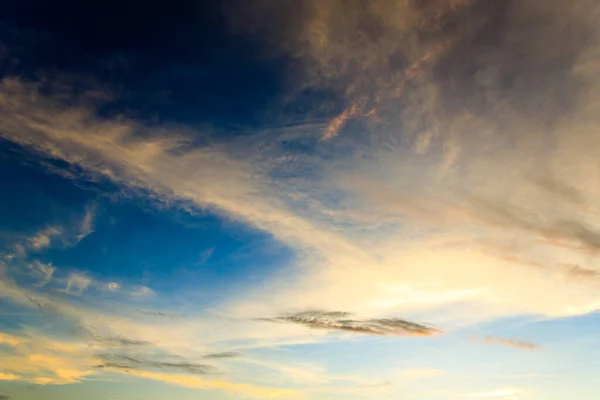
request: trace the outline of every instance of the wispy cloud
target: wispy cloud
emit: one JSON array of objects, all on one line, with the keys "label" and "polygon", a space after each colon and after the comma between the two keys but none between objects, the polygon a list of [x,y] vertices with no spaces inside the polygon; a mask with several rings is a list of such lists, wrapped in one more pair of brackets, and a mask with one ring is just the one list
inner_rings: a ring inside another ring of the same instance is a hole
[{"label": "wispy cloud", "polygon": [[441,369],[429,368],[411,368],[409,369],[405,369],[400,372],[400,378],[409,380],[420,379],[424,379],[428,378],[439,377],[445,375],[446,371]]},{"label": "wispy cloud", "polygon": [[97,210],[97,203],[91,203],[86,206],[85,212],[80,224],[79,231],[76,237],[77,242],[81,241],[84,238],[90,234],[93,233]]},{"label": "wispy cloud", "polygon": [[28,253],[42,253],[50,247],[59,245],[65,247],[70,247],[75,245],[86,236],[93,232],[97,209],[96,203],[90,203],[85,206],[84,213],[80,221],[62,226],[47,226],[34,233],[30,236],[18,241],[14,246],[14,250],[17,256],[21,258],[27,258]]},{"label": "wispy cloud", "polygon": [[[434,316],[435,325],[447,327],[507,315],[537,314],[554,317],[589,313],[600,308],[595,267],[600,247],[597,212],[600,141],[597,107],[600,91],[597,71],[598,31],[593,1],[573,8],[568,2],[535,0],[517,6],[515,2],[436,1],[424,2],[390,1],[355,2],[314,0],[303,2],[250,1],[232,13],[242,16],[236,23],[274,41],[275,51],[300,62],[301,72],[293,77],[300,89],[329,89],[348,105],[328,125],[309,122],[295,132],[265,132],[196,145],[183,128],[148,125],[128,118],[99,118],[93,100],[69,97],[69,90],[42,90],[39,84],[7,77],[0,86],[0,135],[8,140],[81,168],[82,174],[101,175],[123,186],[165,201],[181,201],[264,231],[294,251],[297,257],[278,275],[228,296],[216,307],[219,314],[233,317],[218,323],[194,317],[175,319],[173,314],[161,311],[139,312],[99,301],[77,304],[1,281],[0,295],[20,306],[57,314],[64,320],[101,329],[104,350],[136,347],[148,342],[162,351],[210,358],[215,343],[233,342],[250,347],[317,341],[330,332],[372,335],[430,335],[441,332],[429,326],[383,315]],[[188,387],[230,390],[239,396],[249,393],[256,398],[295,396],[296,392],[187,376],[186,364],[166,366],[153,357],[104,360],[125,373]],[[47,354],[43,347],[33,347],[12,361],[13,373],[39,383],[72,383],[99,372],[92,350],[79,350],[79,356]],[[82,300],[97,286],[91,275],[65,275],[35,266],[39,283],[49,290],[50,281]],[[296,154],[285,165],[299,174],[290,180],[278,178],[280,160],[290,158],[282,143],[289,140],[307,143],[311,154]],[[48,248],[55,238],[50,230],[20,242],[23,254]],[[140,302],[161,296],[148,287],[122,283],[123,290]],[[76,237],[93,232],[93,206],[78,227]],[[474,394],[470,397],[516,397],[511,388]],[[522,342],[494,338],[493,343],[529,349]],[[317,308],[350,312],[304,312],[283,315],[281,310],[311,310]],[[485,239],[497,243],[498,255],[480,246]],[[549,171],[536,181],[525,171]],[[366,115],[359,129],[346,121]],[[101,284],[115,291],[121,286]],[[334,140],[318,141],[324,134]],[[145,371],[142,367],[171,371]]]},{"label": "wispy cloud", "polygon": [[0,344],[6,344],[11,346],[15,346],[22,342],[23,338],[7,334],[7,333],[0,332]]},{"label": "wispy cloud", "polygon": [[58,229],[51,227],[47,227],[49,228],[44,229],[28,239],[28,245],[33,249],[38,251],[46,248],[50,246],[53,237],[60,235],[61,233]]},{"label": "wispy cloud", "polygon": [[71,273],[66,280],[66,287],[62,290],[66,293],[72,295],[81,295],[88,287],[92,283],[92,279],[85,275],[78,273]]},{"label": "wispy cloud", "polygon": [[240,354],[236,352],[222,352],[218,353],[210,353],[203,356],[203,358],[210,359],[225,359],[236,358],[240,356]]},{"label": "wispy cloud", "polygon": [[310,311],[306,311],[272,318],[263,318],[262,321],[296,324],[306,326],[310,328],[349,332],[358,334],[375,335],[381,336],[388,335],[427,336],[442,333],[440,330],[420,324],[396,318],[352,319],[352,313],[342,312]]},{"label": "wispy cloud", "polygon": [[485,338],[484,337],[483,342],[489,344],[496,344],[511,347],[518,349],[525,350],[539,350],[542,348],[537,345],[532,343],[514,339],[510,339],[491,337],[489,336]]},{"label": "wispy cloud", "polygon": [[270,398],[301,398],[301,393],[296,390],[269,388],[240,383],[236,383],[214,380],[206,380],[195,376],[173,375],[144,371],[130,371],[131,374],[141,378],[149,379],[182,386],[190,388],[203,389],[210,389],[223,390],[232,394],[249,398],[255,398],[259,399]]},{"label": "wispy cloud", "polygon": [[38,286],[43,286],[52,281],[54,273],[56,269],[50,264],[43,263],[38,261],[35,261],[28,265],[32,271],[39,279]]},{"label": "wispy cloud", "polygon": [[139,312],[146,315],[158,317],[177,318],[186,317],[186,314],[180,313],[168,312],[153,310],[148,310],[140,309]]},{"label": "wispy cloud", "polygon": [[207,263],[207,262],[212,256],[215,250],[215,246],[213,246],[209,248],[200,253],[198,257],[198,259],[194,265],[201,266]]},{"label": "wispy cloud", "polygon": [[388,381],[386,381],[382,382],[373,384],[359,385],[357,386],[360,387],[370,388],[383,387],[391,386],[393,385],[392,382]]},{"label": "wispy cloud", "polygon": [[17,380],[38,384],[66,384],[79,382],[83,378],[92,374],[93,359],[86,344],[59,341],[42,337],[29,337],[20,337],[18,343],[12,343],[10,350],[0,349],[0,370],[5,371],[2,375],[4,379]]},{"label": "wispy cloud", "polygon": [[101,354],[96,357],[103,362],[98,367],[105,368],[109,368],[125,370],[158,370],[179,372],[204,375],[213,374],[217,374],[217,369],[212,366],[204,364],[196,363],[184,360],[166,360],[127,354]]},{"label": "wispy cloud", "polygon": [[469,394],[469,397],[478,398],[500,398],[508,400],[517,400],[516,396],[522,392],[522,390],[509,388],[503,389],[498,389],[488,392],[475,393]]}]

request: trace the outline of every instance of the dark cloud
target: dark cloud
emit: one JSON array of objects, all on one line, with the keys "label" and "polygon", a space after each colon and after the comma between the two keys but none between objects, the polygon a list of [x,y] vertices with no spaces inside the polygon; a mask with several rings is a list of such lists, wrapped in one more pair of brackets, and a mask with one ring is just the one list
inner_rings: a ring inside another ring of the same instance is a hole
[{"label": "dark cloud", "polygon": [[441,331],[428,326],[396,318],[356,319],[352,319],[350,313],[344,312],[306,311],[272,318],[263,318],[259,320],[268,322],[297,324],[306,326],[311,328],[350,332],[359,334],[383,336],[388,335],[429,336],[434,334],[441,333]]},{"label": "dark cloud", "polygon": [[0,394],[0,400],[12,400],[12,397],[6,394]]},{"label": "dark cloud", "polygon": [[171,360],[159,359],[151,357],[146,357],[135,355],[111,354],[101,354],[96,357],[103,362],[97,367],[104,368],[111,368],[123,370],[164,370],[181,372],[200,375],[216,374],[217,372],[213,366],[191,362],[184,360]]},{"label": "dark cloud", "polygon": [[231,358],[235,358],[240,356],[240,354],[235,352],[221,352],[219,353],[212,353],[204,355],[203,358],[210,359],[220,359]]}]

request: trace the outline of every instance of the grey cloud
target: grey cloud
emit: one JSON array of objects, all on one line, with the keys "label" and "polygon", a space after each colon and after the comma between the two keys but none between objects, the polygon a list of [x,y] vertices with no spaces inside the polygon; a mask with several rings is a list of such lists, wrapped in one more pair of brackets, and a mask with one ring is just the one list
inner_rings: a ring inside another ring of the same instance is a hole
[{"label": "grey cloud", "polygon": [[263,318],[259,320],[268,322],[297,324],[306,326],[310,328],[331,330],[334,331],[342,331],[360,334],[381,336],[390,335],[427,336],[443,332],[434,328],[424,325],[396,318],[353,319],[350,313],[344,312],[306,311],[272,318]]},{"label": "grey cloud", "polygon": [[175,371],[200,375],[216,374],[217,370],[212,366],[204,364],[196,363],[183,360],[174,361],[134,355],[110,354],[101,354],[96,357],[103,362],[97,367],[102,368],[111,368],[123,370],[162,370]]},{"label": "grey cloud", "polygon": [[579,206],[583,206],[587,205],[586,199],[582,192],[576,188],[549,175],[545,175],[540,177],[532,179],[532,182],[547,192],[552,195]]},{"label": "grey cloud", "polygon": [[0,400],[12,400],[12,397],[6,394],[0,394]]},{"label": "grey cloud", "polygon": [[565,220],[545,221],[531,211],[519,208],[517,206],[497,200],[486,199],[482,197],[473,195],[468,195],[464,197],[472,207],[473,215],[483,221],[496,226],[508,228],[514,228],[535,234],[546,239],[559,241],[572,242],[590,251],[596,252],[600,250],[600,232],[591,229],[585,226],[582,222],[574,220]]},{"label": "grey cloud", "polygon": [[203,356],[203,358],[210,359],[219,359],[236,358],[240,356],[240,354],[235,352],[222,352],[218,353],[210,353]]},{"label": "grey cloud", "polygon": [[172,318],[181,317],[185,317],[188,315],[181,313],[176,313],[157,311],[140,309],[139,312],[143,314],[152,316],[161,317],[167,317]]},{"label": "grey cloud", "polygon": [[583,279],[581,280],[600,282],[600,271],[579,266],[580,265],[561,265],[562,269],[567,276],[574,279]]},{"label": "grey cloud", "polygon": [[33,295],[26,295],[26,297],[34,306],[38,308],[41,313],[48,315],[56,315],[61,313],[58,308],[52,304],[49,300],[32,296]]},{"label": "grey cloud", "polygon": [[105,346],[114,348],[131,347],[144,346],[148,346],[152,344],[147,341],[133,339],[122,337],[112,337],[104,338],[99,336],[95,338],[97,342]]}]

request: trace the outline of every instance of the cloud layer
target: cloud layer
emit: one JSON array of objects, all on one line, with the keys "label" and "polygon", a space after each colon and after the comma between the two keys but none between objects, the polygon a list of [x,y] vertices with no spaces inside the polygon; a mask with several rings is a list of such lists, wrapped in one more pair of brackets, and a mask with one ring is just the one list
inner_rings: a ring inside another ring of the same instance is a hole
[{"label": "cloud layer", "polygon": [[[253,398],[302,397],[300,391],[243,379],[255,367],[265,368],[284,382],[309,382],[324,393],[346,394],[332,383],[337,380],[388,391],[395,385],[363,384],[366,379],[309,371],[249,357],[245,351],[333,340],[364,340],[355,336],[425,336],[433,342],[438,334],[507,316],[535,315],[548,318],[584,315],[599,310],[600,191],[595,183],[600,179],[599,44],[598,2],[583,0],[575,5],[562,1],[361,1],[347,0],[283,2],[252,0],[226,11],[231,28],[260,44],[265,56],[285,60],[291,77],[286,100],[292,109],[308,93],[318,92],[300,123],[282,128],[257,129],[246,135],[214,137],[184,126],[163,125],[101,114],[100,109],[115,96],[101,88],[82,94],[67,77],[64,82],[38,82],[14,76],[0,82],[0,136],[34,154],[76,167],[81,179],[112,183],[128,193],[215,216],[263,231],[295,254],[289,264],[278,266],[257,285],[248,285],[219,298],[210,315],[179,312],[176,304],[152,308],[166,296],[147,287],[95,277],[92,272],[74,271],[35,258],[59,242],[74,247],[94,232],[97,207],[88,203],[76,228],[49,226],[14,243],[1,266],[0,295],[19,311],[38,312],[80,332],[69,340],[36,333],[1,336],[0,379],[47,384],[75,383],[108,370],[192,388],[223,390]],[[442,375],[439,368],[408,369],[398,375],[406,380]],[[488,336],[483,342],[530,350],[539,349],[535,344]],[[516,389],[474,392],[471,397],[513,398],[522,393]],[[203,267],[213,255],[214,246],[203,251],[194,266]],[[222,382],[212,376],[218,372],[230,374]],[[438,329],[411,321],[432,321]],[[378,376],[368,382],[393,382]],[[348,310],[343,312],[289,310]]]}]

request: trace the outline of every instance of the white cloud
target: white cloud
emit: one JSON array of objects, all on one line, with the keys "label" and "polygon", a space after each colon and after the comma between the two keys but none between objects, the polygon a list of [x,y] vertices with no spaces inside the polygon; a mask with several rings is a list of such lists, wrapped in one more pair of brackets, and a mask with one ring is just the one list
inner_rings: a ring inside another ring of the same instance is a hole
[{"label": "white cloud", "polygon": [[66,286],[63,290],[65,293],[73,295],[81,295],[88,287],[92,281],[92,279],[85,275],[78,273],[70,273],[66,280]]},{"label": "white cloud", "polygon": [[413,380],[414,379],[421,379],[437,377],[445,375],[446,371],[440,369],[428,368],[411,368],[409,369],[405,369],[400,372],[400,377],[403,379]]},{"label": "white cloud", "polygon": [[[92,173],[102,173],[126,185],[148,187],[159,196],[185,199],[263,229],[298,251],[298,261],[288,273],[300,276],[295,282],[278,277],[270,282],[268,293],[262,289],[241,294],[222,306],[223,310],[245,317],[271,315],[283,311],[310,308],[351,311],[364,315],[378,315],[427,312],[465,302],[475,303],[486,316],[520,313],[535,313],[556,316],[590,312],[596,309],[600,299],[593,285],[565,279],[551,268],[544,271],[519,265],[506,258],[496,256],[478,245],[485,236],[504,245],[519,237],[545,259],[557,263],[585,263],[589,255],[564,246],[581,244],[590,248],[591,242],[572,229],[536,222],[530,214],[512,216],[511,206],[517,202],[534,210],[541,204],[551,207],[553,203],[539,202],[544,193],[515,173],[508,171],[503,178],[473,187],[487,197],[499,198],[508,184],[512,188],[508,206],[501,210],[493,204],[453,197],[448,187],[452,182],[438,182],[436,159],[426,165],[419,162],[421,155],[406,154],[402,157],[382,157],[375,163],[355,164],[354,170],[385,171],[369,181],[372,186],[383,179],[387,192],[346,185],[344,189],[353,197],[354,211],[362,212],[381,221],[395,221],[402,224],[399,228],[367,229],[369,235],[359,234],[360,222],[353,219],[350,230],[337,228],[335,217],[322,218],[321,214],[308,215],[290,209],[276,186],[271,185],[264,172],[270,166],[257,163],[255,156],[239,153],[246,144],[236,143],[178,151],[186,142],[172,132],[168,138],[163,133],[129,121],[98,120],[85,109],[62,109],[50,99],[39,96],[32,103],[27,94],[37,90],[18,81],[4,80],[4,93],[11,98],[11,114],[20,118],[4,119],[4,135],[14,141],[31,145],[70,162],[76,162]],[[494,174],[500,167],[495,160],[478,158],[479,150],[470,148],[467,156],[473,161],[472,176],[464,175],[466,185]],[[338,172],[332,170],[324,184],[336,187],[345,182],[356,182],[355,176],[344,172],[347,177],[340,181]],[[550,208],[556,222],[564,216],[578,217],[583,210]],[[430,197],[425,189],[437,181],[442,192]],[[132,132],[148,128],[151,134],[142,140]],[[511,161],[501,159],[502,163],[519,162],[512,154],[506,153]],[[538,241],[541,235],[546,235],[548,243]],[[440,316],[452,319],[451,313],[443,312]],[[403,177],[390,182],[392,175]],[[399,173],[404,168],[415,173]],[[407,189],[412,193],[405,202]],[[430,322],[448,322],[441,318]]]},{"label": "white cloud", "polygon": [[522,390],[510,388],[505,388],[503,389],[497,389],[490,392],[486,392],[469,394],[469,397],[478,398],[499,398],[507,400],[518,400],[518,397],[515,397],[522,392]]},{"label": "white cloud", "polygon": [[41,230],[26,240],[22,245],[26,249],[30,249],[36,251],[40,251],[44,250],[50,246],[53,239],[61,235],[61,231],[57,228],[53,227],[48,227]]},{"label": "white cloud", "polygon": [[93,232],[97,209],[97,205],[95,203],[91,203],[86,206],[85,212],[80,224],[79,231],[76,237],[77,241],[78,242]]}]

